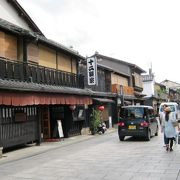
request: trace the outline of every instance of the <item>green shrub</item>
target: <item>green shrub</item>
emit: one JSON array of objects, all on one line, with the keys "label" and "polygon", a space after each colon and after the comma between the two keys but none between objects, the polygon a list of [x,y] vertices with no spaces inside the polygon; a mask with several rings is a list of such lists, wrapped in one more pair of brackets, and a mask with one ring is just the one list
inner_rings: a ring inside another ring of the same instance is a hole
[{"label": "green shrub", "polygon": [[94,135],[97,131],[98,126],[101,122],[101,112],[100,111],[93,108],[92,115],[91,113],[90,120],[90,130],[92,135]]}]

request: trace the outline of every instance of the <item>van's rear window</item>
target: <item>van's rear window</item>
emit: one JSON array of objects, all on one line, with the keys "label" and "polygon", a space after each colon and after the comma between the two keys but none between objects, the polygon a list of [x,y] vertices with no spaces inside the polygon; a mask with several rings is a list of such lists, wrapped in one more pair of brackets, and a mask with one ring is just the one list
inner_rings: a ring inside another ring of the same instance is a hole
[{"label": "van's rear window", "polygon": [[128,107],[126,108],[122,108],[120,112],[120,117],[122,118],[135,119],[144,118],[146,116],[145,113],[144,108],[142,107]]}]

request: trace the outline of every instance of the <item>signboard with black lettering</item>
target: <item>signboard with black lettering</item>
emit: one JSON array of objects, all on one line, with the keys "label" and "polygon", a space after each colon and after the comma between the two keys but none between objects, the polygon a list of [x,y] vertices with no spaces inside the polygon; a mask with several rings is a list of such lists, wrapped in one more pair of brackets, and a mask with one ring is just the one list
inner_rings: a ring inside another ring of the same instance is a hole
[{"label": "signboard with black lettering", "polygon": [[89,57],[91,58],[87,58],[87,71],[88,85],[96,85],[97,83],[97,65],[96,58],[94,57]]}]

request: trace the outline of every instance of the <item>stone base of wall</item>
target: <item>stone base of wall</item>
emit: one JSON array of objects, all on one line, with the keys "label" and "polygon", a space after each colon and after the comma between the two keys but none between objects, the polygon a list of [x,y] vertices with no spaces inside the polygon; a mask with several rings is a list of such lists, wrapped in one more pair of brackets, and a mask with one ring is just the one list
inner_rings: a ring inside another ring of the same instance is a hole
[{"label": "stone base of wall", "polygon": [[81,133],[81,135],[88,135],[90,132],[89,127],[87,128],[82,128]]},{"label": "stone base of wall", "polygon": [[3,147],[0,147],[0,158],[2,158],[3,151]]}]

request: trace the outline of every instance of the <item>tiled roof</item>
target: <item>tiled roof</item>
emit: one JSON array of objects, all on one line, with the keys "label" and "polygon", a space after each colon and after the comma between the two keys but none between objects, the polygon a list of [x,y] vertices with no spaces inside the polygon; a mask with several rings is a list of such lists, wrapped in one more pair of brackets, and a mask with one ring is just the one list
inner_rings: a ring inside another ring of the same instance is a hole
[{"label": "tiled roof", "polygon": [[30,35],[30,31],[24,29],[16,25],[5,20],[0,18],[0,28],[5,29],[9,31],[19,35],[22,34],[22,35],[27,34],[29,33]]},{"label": "tiled roof", "polygon": [[117,97],[117,94],[116,93],[108,92],[107,92],[93,91],[89,89],[87,89],[89,93],[90,91],[90,94],[96,96],[109,97]]},{"label": "tiled roof", "polygon": [[117,94],[109,92],[103,92],[93,91],[89,89],[85,89],[75,88],[63,86],[57,86],[40,84],[36,83],[22,82],[10,80],[4,80],[0,79],[0,89],[3,90],[13,90],[18,91],[35,92],[41,92],[58,93],[70,94],[83,95],[95,96],[110,97],[116,97],[117,95]]},{"label": "tiled roof", "polygon": [[82,59],[86,59],[77,52],[79,51],[76,51],[65,46],[52,40],[48,39],[47,38],[43,36],[37,35],[38,40],[53,46],[60,49],[75,55],[76,56],[77,56]]},{"label": "tiled roof", "polygon": [[111,61],[113,61],[125,64],[134,68],[140,71],[142,72],[140,73],[144,73],[147,72],[135,64],[127,62],[128,61],[125,61],[114,58],[102,55],[102,54],[97,53],[94,55],[92,56],[97,56],[98,58],[107,59]]},{"label": "tiled roof", "polygon": [[10,80],[4,80],[0,79],[0,89],[24,91],[41,92],[46,92],[59,93],[76,94],[86,95],[90,94],[87,90],[83,89],[67,87],[63,86],[56,86],[40,84],[34,83],[22,82]]}]

